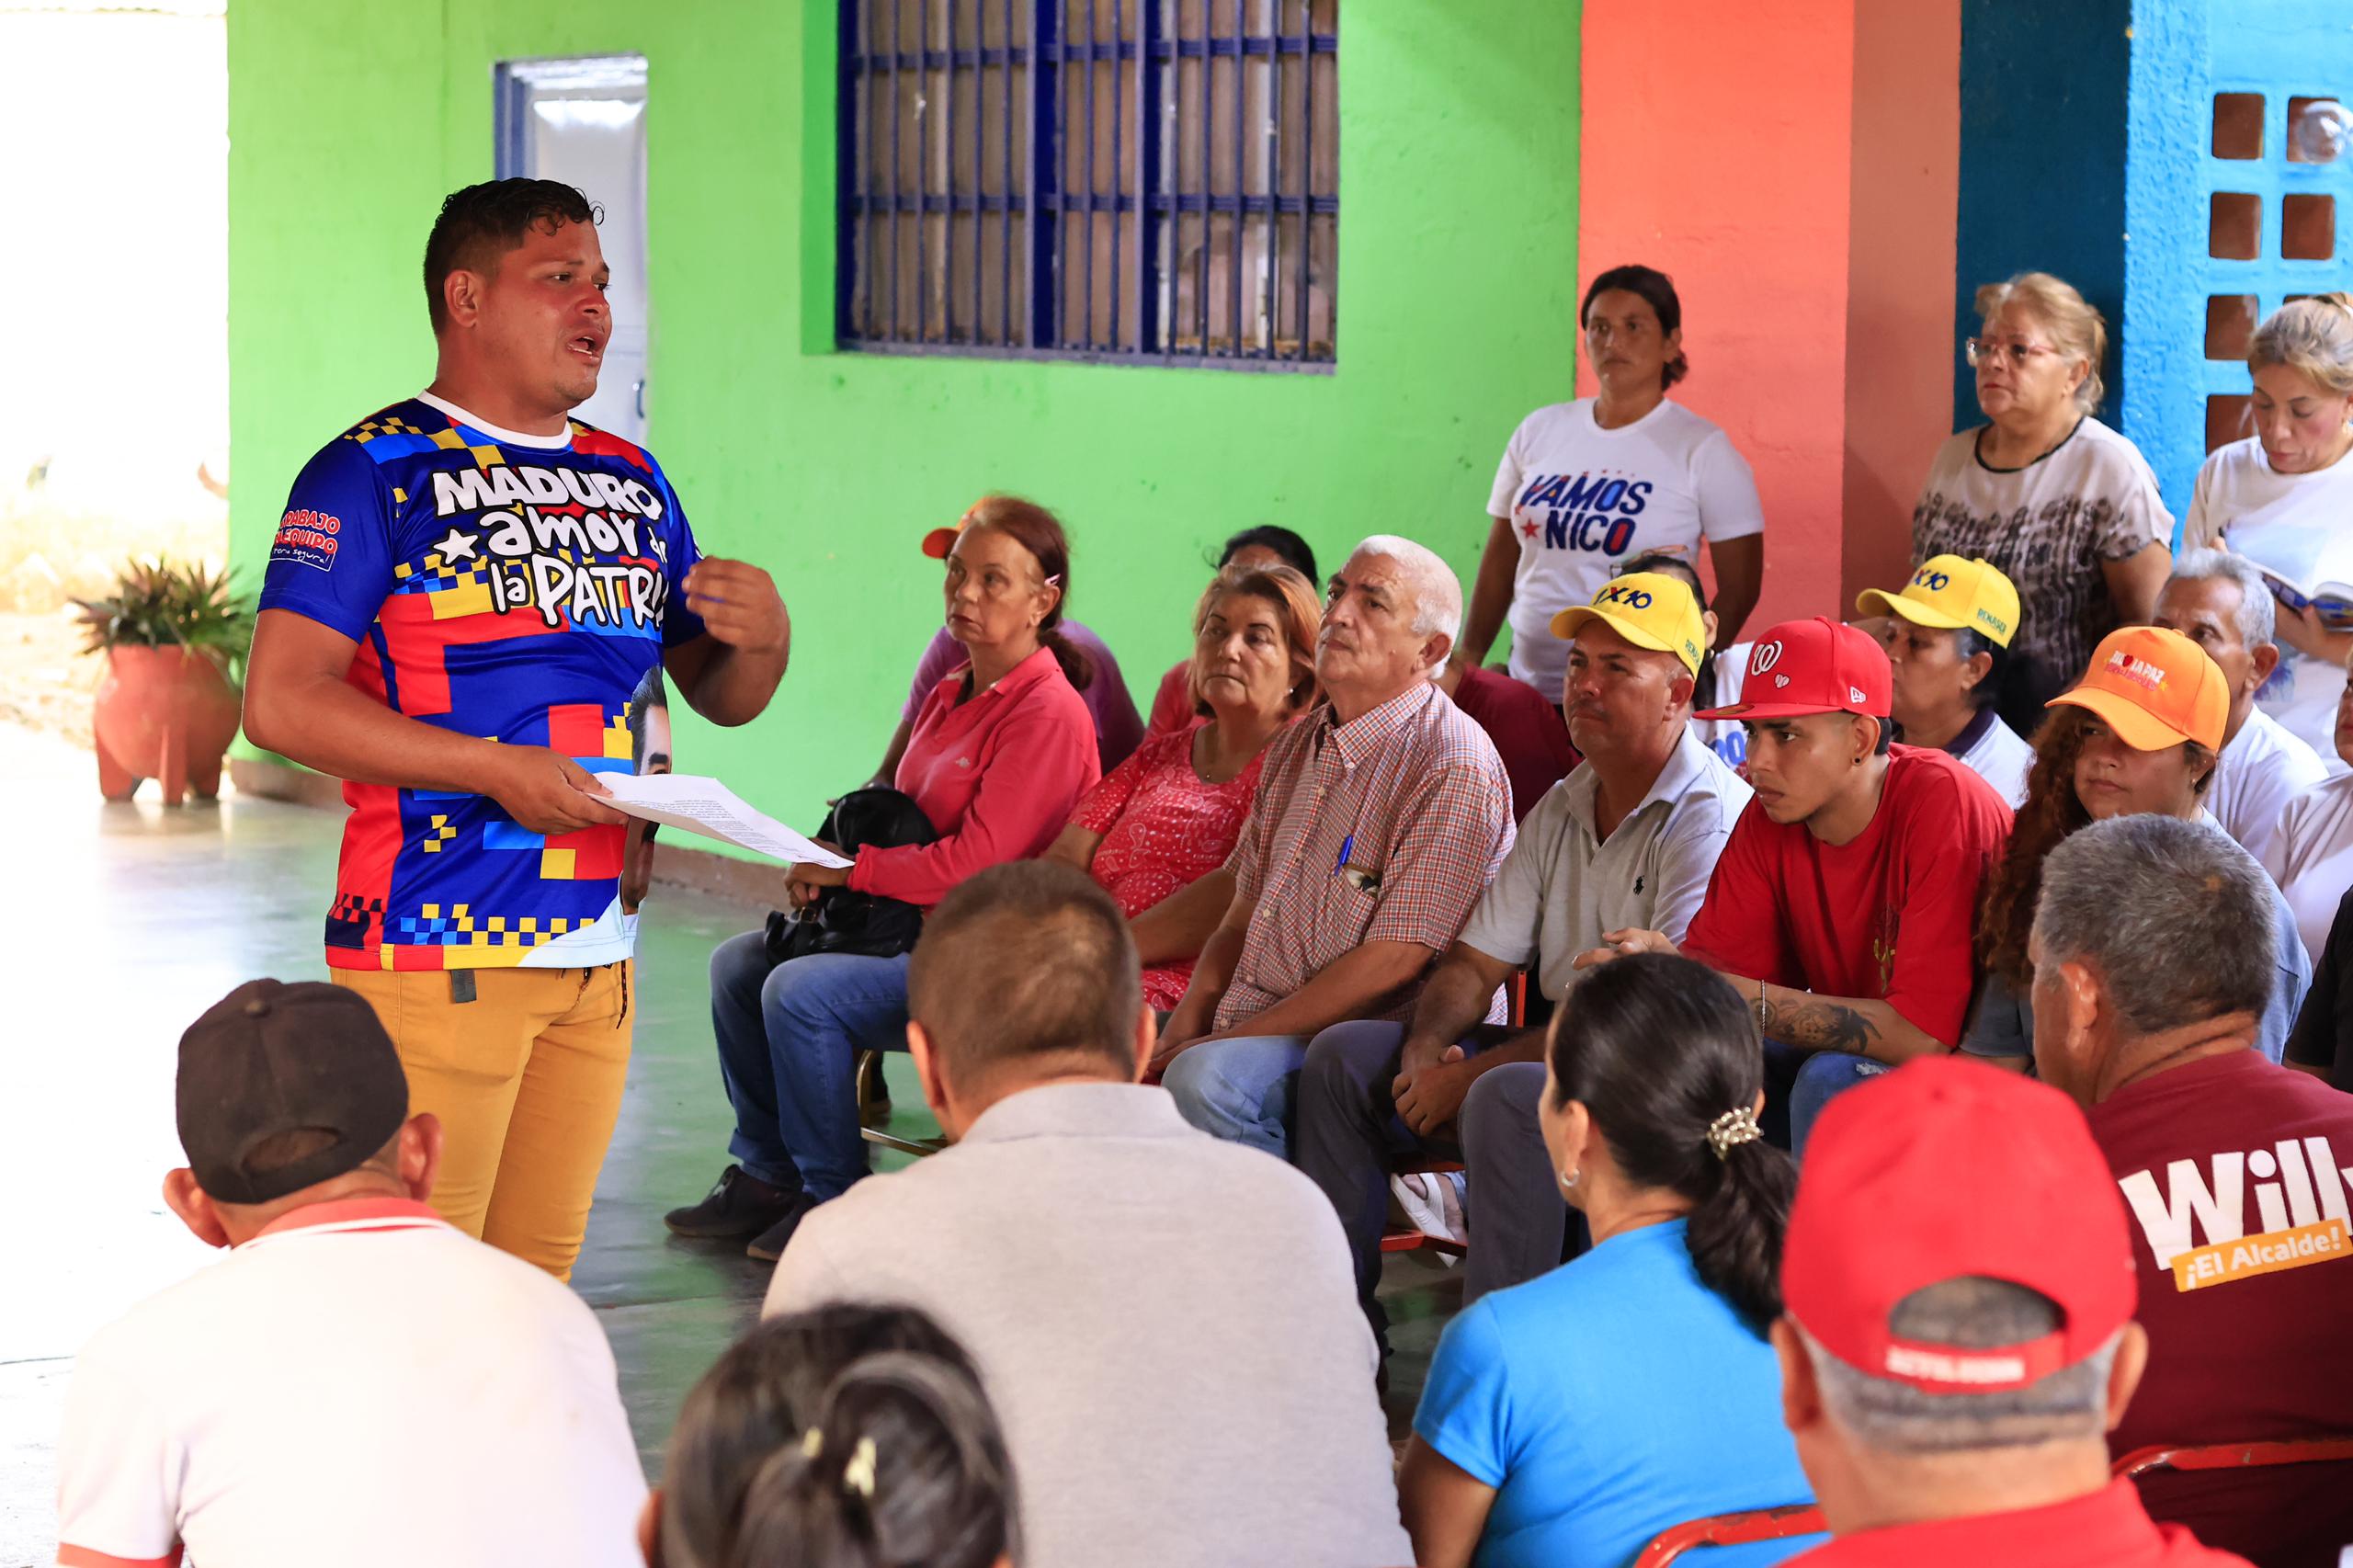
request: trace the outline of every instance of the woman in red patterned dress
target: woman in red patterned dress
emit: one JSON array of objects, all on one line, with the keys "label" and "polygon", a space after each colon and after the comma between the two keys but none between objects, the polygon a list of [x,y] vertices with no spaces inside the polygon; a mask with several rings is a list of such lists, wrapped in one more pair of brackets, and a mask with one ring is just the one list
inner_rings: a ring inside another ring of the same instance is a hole
[{"label": "woman in red patterned dress", "polygon": [[[1190,693],[1210,713],[1176,733],[1154,734],[1086,798],[1047,855],[1086,869],[1115,898],[1131,920],[1205,878],[1219,875],[1250,812],[1266,741],[1317,699],[1313,659],[1321,608],[1308,579],[1288,567],[1229,567],[1211,585],[1196,609]],[[1165,1012],[1183,995],[1201,938],[1225,908],[1225,899],[1208,899],[1214,908],[1198,936],[1188,920],[1147,922],[1137,928],[1146,999]]]}]

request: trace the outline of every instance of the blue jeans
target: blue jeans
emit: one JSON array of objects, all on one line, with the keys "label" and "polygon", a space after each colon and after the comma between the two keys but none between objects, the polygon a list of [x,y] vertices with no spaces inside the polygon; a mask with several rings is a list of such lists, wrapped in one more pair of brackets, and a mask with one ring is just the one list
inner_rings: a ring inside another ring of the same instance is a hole
[{"label": "blue jeans", "polygon": [[1832,1051],[1808,1051],[1768,1039],[1763,1041],[1767,1108],[1760,1121],[1768,1140],[1789,1149],[1801,1161],[1814,1121],[1830,1099],[1870,1077],[1891,1071],[1891,1065],[1859,1054]]},{"label": "blue jeans", "polygon": [[855,1059],[859,1048],[905,1049],[908,955],[886,959],[818,953],[780,965],[770,963],[764,932],[755,930],[721,943],[710,960],[712,1015],[724,1085],[737,1120],[729,1153],[756,1179],[788,1190],[803,1187],[821,1201],[837,1196],[869,1171],[856,1106]]},{"label": "blue jeans", "polygon": [[1294,1121],[1297,1087],[1310,1040],[1301,1036],[1252,1036],[1220,1040],[1193,1046],[1178,1053],[1165,1072],[1163,1082],[1187,1122],[1221,1139],[1238,1142],[1287,1160]]}]

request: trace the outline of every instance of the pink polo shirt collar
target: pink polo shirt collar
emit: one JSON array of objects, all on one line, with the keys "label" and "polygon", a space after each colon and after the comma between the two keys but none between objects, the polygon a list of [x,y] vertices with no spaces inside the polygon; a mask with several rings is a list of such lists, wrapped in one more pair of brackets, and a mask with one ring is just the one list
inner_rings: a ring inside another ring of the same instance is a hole
[{"label": "pink polo shirt collar", "polygon": [[[975,691],[971,700],[977,702],[986,696],[998,695],[1009,699],[1047,678],[1049,668],[1059,668],[1051,648],[1042,647],[1023,659],[990,687]],[[960,685],[972,670],[968,660],[949,672],[946,681]]]}]

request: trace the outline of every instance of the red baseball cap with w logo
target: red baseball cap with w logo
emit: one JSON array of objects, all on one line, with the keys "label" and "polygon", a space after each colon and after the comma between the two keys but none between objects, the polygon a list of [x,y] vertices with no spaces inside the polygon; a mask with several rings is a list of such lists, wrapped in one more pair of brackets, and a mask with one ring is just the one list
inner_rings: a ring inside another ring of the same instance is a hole
[{"label": "red baseball cap with w logo", "polygon": [[1777,624],[1760,635],[1752,646],[1737,702],[1694,715],[1704,720],[1752,720],[1793,717],[1829,712],[1848,712],[1885,721],[1892,707],[1892,676],[1888,658],[1877,640],[1859,629],[1818,617]]}]

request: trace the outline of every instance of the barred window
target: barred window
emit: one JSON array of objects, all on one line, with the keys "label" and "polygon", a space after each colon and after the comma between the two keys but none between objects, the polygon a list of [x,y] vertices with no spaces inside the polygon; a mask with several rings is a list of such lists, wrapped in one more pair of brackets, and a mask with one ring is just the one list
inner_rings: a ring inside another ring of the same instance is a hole
[{"label": "barred window", "polygon": [[1337,0],[841,0],[837,339],[851,349],[1265,368],[1330,365],[1336,347]]}]

